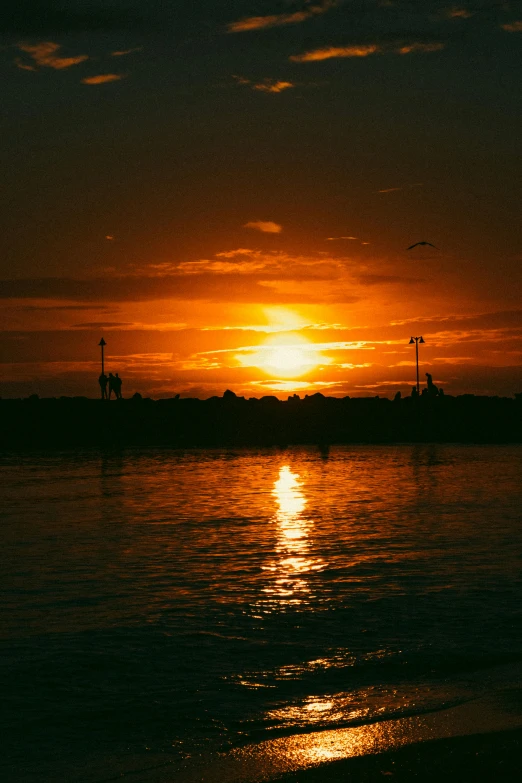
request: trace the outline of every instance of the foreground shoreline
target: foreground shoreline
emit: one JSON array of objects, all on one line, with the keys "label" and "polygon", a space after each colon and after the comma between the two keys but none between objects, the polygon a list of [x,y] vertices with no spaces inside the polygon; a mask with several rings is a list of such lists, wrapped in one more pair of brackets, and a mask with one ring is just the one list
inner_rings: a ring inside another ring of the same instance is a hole
[{"label": "foreground shoreline", "polygon": [[36,398],[0,400],[0,449],[103,447],[155,447],[194,448],[305,445],[328,445],[358,443],[518,443],[522,442],[522,395],[513,398],[477,397],[470,395],[400,399],[392,401],[386,398],[332,398],[317,394],[301,399],[295,396],[283,401],[270,397],[246,400],[226,391],[224,396],[202,400],[190,398],[153,400],[139,398],[112,401],[83,398]]},{"label": "foreground shoreline", "polygon": [[361,783],[374,783],[388,779],[403,783],[412,781],[458,783],[470,781],[515,781],[519,777],[522,765],[522,728],[485,734],[462,736],[416,743],[393,751],[325,763],[317,767],[293,773],[284,774],[273,779],[274,783],[335,783],[346,780]]},{"label": "foreground shoreline", "polygon": [[146,754],[107,759],[97,758],[78,762],[74,768],[28,770],[10,779],[18,783],[55,782],[73,778],[78,783],[107,783],[118,780],[128,780],[137,783],[337,783],[342,780],[357,783],[376,783],[385,779],[407,783],[412,781],[452,783],[514,781],[518,779],[522,760],[522,689],[514,686],[450,708],[403,718],[392,719],[351,727],[290,735],[243,746],[221,753],[190,757],[183,761],[176,761],[168,755]]},{"label": "foreground shoreline", "polygon": [[304,768],[287,771],[278,771],[248,764],[198,764],[193,767],[180,766],[160,756],[148,756],[120,759],[79,761],[75,764],[58,764],[52,768],[45,764],[25,769],[8,765],[3,769],[5,783],[60,783],[64,780],[74,780],[78,783],[110,783],[120,780],[136,783],[338,783],[345,780],[354,783],[381,783],[385,780],[398,783],[476,783],[507,783],[519,779],[522,762],[522,727],[484,733],[454,736],[411,743],[396,749],[328,761]]}]

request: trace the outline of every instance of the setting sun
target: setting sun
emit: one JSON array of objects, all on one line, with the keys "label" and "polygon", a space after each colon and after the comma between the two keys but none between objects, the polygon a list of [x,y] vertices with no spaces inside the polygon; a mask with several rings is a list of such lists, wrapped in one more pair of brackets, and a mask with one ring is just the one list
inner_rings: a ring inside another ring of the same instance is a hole
[{"label": "setting sun", "polygon": [[265,353],[262,366],[271,369],[275,369],[280,373],[295,375],[299,375],[315,366],[316,362],[313,356],[299,345],[276,345],[270,347]]},{"label": "setting sun", "polygon": [[251,352],[237,357],[243,366],[256,367],[268,373],[276,373],[280,376],[291,378],[299,377],[313,369],[324,360],[319,354],[315,345],[295,335],[280,335],[271,339],[264,344],[253,348]]}]

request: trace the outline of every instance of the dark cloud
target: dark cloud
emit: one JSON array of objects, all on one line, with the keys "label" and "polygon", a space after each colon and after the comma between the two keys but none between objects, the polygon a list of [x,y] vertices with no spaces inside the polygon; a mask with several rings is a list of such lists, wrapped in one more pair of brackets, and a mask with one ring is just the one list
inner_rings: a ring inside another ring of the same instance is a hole
[{"label": "dark cloud", "polygon": [[98,305],[90,304],[86,305],[76,304],[74,305],[27,305],[19,306],[13,309],[24,312],[71,311],[90,311],[94,310],[103,311],[114,311],[115,308],[105,305]]},{"label": "dark cloud", "polygon": [[152,277],[138,276],[87,279],[57,278],[12,279],[0,281],[0,299],[36,298],[77,300],[81,302],[94,301],[149,301],[163,299],[254,302],[277,303],[295,303],[313,300],[299,293],[277,293],[274,286],[281,277],[262,275],[262,279],[254,278],[247,275],[230,275],[218,276],[177,276],[173,275]]},{"label": "dark cloud", "polygon": [[81,3],[55,0],[5,0],[0,18],[0,33],[20,35],[37,35],[50,32],[61,33],[107,30],[135,27],[144,22],[145,14],[137,7],[132,5],[113,7],[108,3],[91,3],[87,6]]},{"label": "dark cloud", "polygon": [[479,314],[465,315],[459,315],[431,316],[394,322],[394,326],[403,326],[407,325],[411,327],[417,326],[425,330],[435,331],[439,331],[446,328],[453,330],[459,329],[468,330],[476,328],[491,329],[506,328],[510,326],[519,327],[522,322],[522,310],[505,310]]},{"label": "dark cloud", "polygon": [[422,278],[408,277],[396,275],[363,274],[362,274],[356,278],[361,285],[370,286],[384,284],[407,284],[405,285],[417,284],[427,282]]},{"label": "dark cloud", "polygon": [[72,328],[86,329],[109,328],[115,328],[132,326],[134,322],[122,322],[100,321],[98,322],[89,322],[77,324],[73,324]]}]

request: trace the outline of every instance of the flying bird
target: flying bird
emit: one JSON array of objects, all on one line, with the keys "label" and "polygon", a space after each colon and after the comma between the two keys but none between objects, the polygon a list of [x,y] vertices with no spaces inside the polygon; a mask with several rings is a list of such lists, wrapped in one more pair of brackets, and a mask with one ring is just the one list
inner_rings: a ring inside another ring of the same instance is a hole
[{"label": "flying bird", "polygon": [[411,250],[417,246],[425,246],[427,245],[432,247],[435,249],[439,249],[431,243],[426,241],[419,241],[419,242],[412,244],[409,248],[408,246],[407,250]]}]

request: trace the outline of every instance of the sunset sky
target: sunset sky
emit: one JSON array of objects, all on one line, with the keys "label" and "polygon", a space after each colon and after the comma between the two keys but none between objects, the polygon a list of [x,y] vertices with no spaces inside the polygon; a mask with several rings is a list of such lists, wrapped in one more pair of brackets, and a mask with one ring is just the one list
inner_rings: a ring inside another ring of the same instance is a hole
[{"label": "sunset sky", "polygon": [[447,393],[511,394],[522,391],[521,218],[522,194],[522,2],[411,0],[97,0],[6,0],[1,16],[2,130],[0,396],[98,395],[100,337],[106,339],[106,368],[124,377],[124,397],[137,391],[152,397],[222,395],[227,387],[244,396],[324,393],[337,396],[408,394],[415,381],[415,350],[408,339],[422,334],[421,379],[428,370]]}]

